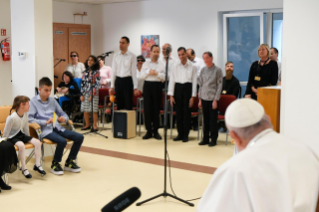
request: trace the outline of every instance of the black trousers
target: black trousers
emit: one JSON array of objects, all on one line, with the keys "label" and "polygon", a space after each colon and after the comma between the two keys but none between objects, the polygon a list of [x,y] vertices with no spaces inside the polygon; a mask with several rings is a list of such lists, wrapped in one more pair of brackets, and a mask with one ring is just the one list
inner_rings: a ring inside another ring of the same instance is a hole
[{"label": "black trousers", "polygon": [[207,142],[209,142],[209,138],[210,138],[212,143],[215,144],[217,144],[218,132],[218,127],[217,123],[218,115],[218,101],[217,104],[217,108],[214,110],[212,107],[213,101],[208,101],[202,100],[202,106],[204,121],[204,136],[203,140]]},{"label": "black trousers", "polygon": [[191,109],[189,106],[189,101],[192,96],[192,83],[184,83],[186,84],[175,83],[175,89],[174,93],[175,105],[176,116],[177,126],[178,136],[182,137],[183,139],[188,138],[189,133],[190,129],[191,119]]},{"label": "black trousers", "polygon": [[146,81],[145,80],[143,89],[144,105],[145,125],[148,133],[154,132],[155,134],[158,130],[159,126],[159,118],[160,110],[162,99],[162,82],[154,82]]},{"label": "black trousers", "polygon": [[116,77],[115,86],[116,97],[117,107],[118,110],[122,110],[123,109],[128,110],[132,110],[133,106],[133,82],[132,77],[123,77],[125,78]]}]

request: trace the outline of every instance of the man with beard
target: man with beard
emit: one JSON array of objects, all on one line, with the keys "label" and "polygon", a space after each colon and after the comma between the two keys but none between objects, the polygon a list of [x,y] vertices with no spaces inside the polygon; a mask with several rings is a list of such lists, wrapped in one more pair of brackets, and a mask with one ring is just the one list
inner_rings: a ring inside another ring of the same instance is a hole
[{"label": "man with beard", "polygon": [[159,119],[160,109],[162,98],[162,83],[165,79],[165,74],[164,63],[158,60],[160,52],[160,47],[157,45],[153,45],[151,48],[151,60],[147,61],[143,64],[141,74],[141,78],[145,80],[143,90],[144,104],[145,124],[147,132],[142,139],[149,139],[153,137],[158,140],[162,139],[158,132],[159,124]]},{"label": "man with beard", "polygon": [[238,97],[239,92],[240,88],[240,84],[238,79],[233,75],[234,67],[233,62],[230,61],[225,64],[225,69],[226,75],[223,79],[223,82],[222,95],[233,95],[237,97]]}]

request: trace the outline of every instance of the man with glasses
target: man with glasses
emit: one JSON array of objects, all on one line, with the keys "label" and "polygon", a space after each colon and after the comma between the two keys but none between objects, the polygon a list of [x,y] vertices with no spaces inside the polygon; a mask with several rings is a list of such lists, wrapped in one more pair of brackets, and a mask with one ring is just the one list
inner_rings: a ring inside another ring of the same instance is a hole
[{"label": "man with glasses", "polygon": [[138,88],[138,90],[143,91],[144,81],[144,79],[142,77],[142,72],[141,72],[143,64],[144,64],[145,60],[145,58],[141,55],[140,54],[137,58],[137,68],[136,73]]},{"label": "man with glasses", "polygon": [[111,87],[109,91],[110,95],[114,94],[114,90],[116,93],[117,105],[117,109],[120,110],[126,109],[127,110],[132,110],[133,106],[133,91],[136,96],[140,94],[137,88],[136,69],[136,56],[132,53],[127,50],[130,44],[129,38],[124,36],[120,40],[119,45],[120,51],[114,55],[112,67],[111,83]]},{"label": "man with glasses", "polygon": [[76,51],[72,51],[70,54],[71,62],[66,66],[65,71],[68,71],[72,73],[75,79],[76,78],[82,78],[82,74],[85,69],[85,67],[83,63],[79,62],[79,55]]}]

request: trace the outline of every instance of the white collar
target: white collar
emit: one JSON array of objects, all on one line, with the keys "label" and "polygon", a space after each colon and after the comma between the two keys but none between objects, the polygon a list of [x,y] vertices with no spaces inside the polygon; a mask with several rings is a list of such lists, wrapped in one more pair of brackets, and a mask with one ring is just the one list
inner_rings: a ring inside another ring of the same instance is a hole
[{"label": "white collar", "polygon": [[251,139],[246,148],[252,147],[260,138],[271,132],[273,132],[273,129],[267,129],[265,130],[264,130]]}]

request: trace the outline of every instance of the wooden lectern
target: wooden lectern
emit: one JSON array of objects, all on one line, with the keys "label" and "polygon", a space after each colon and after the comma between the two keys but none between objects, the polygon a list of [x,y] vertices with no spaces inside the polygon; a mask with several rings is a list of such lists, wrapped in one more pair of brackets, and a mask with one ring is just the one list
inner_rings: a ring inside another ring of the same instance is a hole
[{"label": "wooden lectern", "polygon": [[269,87],[261,87],[257,89],[257,100],[264,108],[266,114],[270,116],[272,125],[273,125],[275,131],[279,133],[280,131],[280,105],[281,87],[279,86],[271,86]]}]

